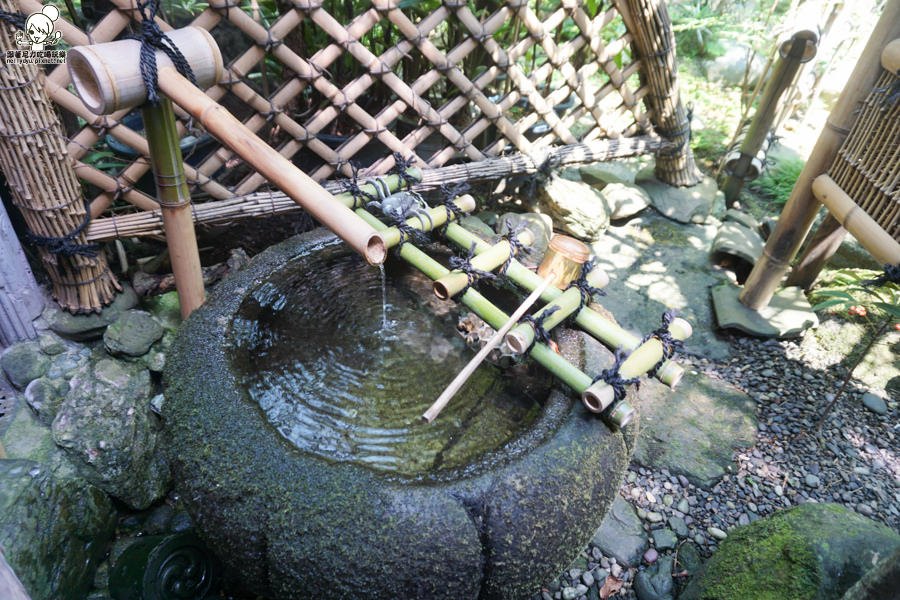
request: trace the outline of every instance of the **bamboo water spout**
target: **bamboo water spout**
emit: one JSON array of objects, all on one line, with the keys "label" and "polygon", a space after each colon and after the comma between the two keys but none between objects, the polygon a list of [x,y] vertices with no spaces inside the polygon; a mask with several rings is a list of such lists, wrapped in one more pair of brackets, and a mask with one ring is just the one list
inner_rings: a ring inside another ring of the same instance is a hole
[{"label": "bamboo water spout", "polygon": [[[652,337],[632,352],[619,368],[619,375],[624,379],[629,379],[642,375],[647,372],[663,357],[664,349],[662,342],[657,337]],[[598,381],[585,390],[582,396],[583,404],[592,412],[600,413],[607,409],[615,398],[614,389],[604,381]],[[668,329],[672,337],[677,340],[686,340],[692,333],[692,327],[685,319],[677,318],[671,322]],[[677,385],[677,380],[671,386]]]},{"label": "bamboo water spout", "polygon": [[[287,159],[257,136],[247,127],[178,72],[163,53],[157,51],[158,85],[161,92],[196,118],[209,132],[234,151],[322,223],[334,232],[372,264],[382,264],[386,258],[387,248],[381,236],[348,208]],[[92,111],[98,114],[140,104],[146,99],[146,91],[139,71],[141,43],[135,39],[72,48],[69,53],[68,64],[72,79],[79,94]],[[221,54],[211,35],[202,29],[188,27],[167,34],[188,60],[200,85],[211,85],[221,78],[223,66]]]},{"label": "bamboo water spout", "polygon": [[[577,288],[570,288],[562,293],[557,299],[546,305],[534,315],[535,319],[543,319],[543,328],[548,331],[557,326],[574,313],[581,307],[581,291]],[[521,323],[508,333],[505,339],[508,346],[517,354],[524,354],[535,339],[536,332],[532,324]],[[588,274],[587,279],[588,284],[596,288],[602,288],[609,284],[609,278],[605,271],[599,268],[595,268]]]},{"label": "bamboo water spout", "polygon": [[[517,249],[507,240],[502,240],[471,259],[471,268],[488,272],[498,268],[515,255]],[[454,270],[433,283],[433,291],[438,298],[445,300],[457,294],[467,287],[470,277],[462,271]],[[520,232],[517,237],[518,241],[525,246],[530,246],[534,241],[534,235],[527,229]],[[542,290],[548,286],[542,286]]]}]

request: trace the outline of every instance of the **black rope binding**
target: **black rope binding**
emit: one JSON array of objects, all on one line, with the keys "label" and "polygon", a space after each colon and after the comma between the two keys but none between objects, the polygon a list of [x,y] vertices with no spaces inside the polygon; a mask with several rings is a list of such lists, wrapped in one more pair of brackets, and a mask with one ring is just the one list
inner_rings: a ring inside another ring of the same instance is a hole
[{"label": "black rope binding", "polygon": [[693,104],[688,104],[686,114],[686,120],[680,124],[680,129],[674,132],[668,132],[661,130],[657,130],[662,136],[670,140],[674,139],[681,136],[686,135],[685,139],[675,147],[670,149],[661,150],[657,153],[661,156],[674,156],[679,154],[685,146],[689,145],[692,135]]},{"label": "black rope binding", "polygon": [[590,285],[587,280],[588,275],[593,269],[595,265],[595,259],[592,259],[582,264],[579,277],[568,284],[564,291],[573,288],[577,288],[581,295],[579,308],[572,313],[573,318],[587,305],[591,302],[594,296],[605,296],[606,292],[599,288]]},{"label": "black rope binding", "polygon": [[896,265],[884,264],[884,273],[878,277],[874,279],[862,281],[861,284],[866,287],[879,287],[890,282],[900,285],[900,264]]},{"label": "black rope binding", "polygon": [[512,225],[511,219],[506,219],[505,221],[507,232],[500,237],[505,240],[510,244],[510,252],[507,258],[498,270],[499,275],[504,278],[506,277],[506,272],[513,259],[521,253],[525,249],[525,245],[518,240],[518,235],[526,226],[525,222],[520,222],[518,226],[514,227]]},{"label": "black rope binding", "polygon": [[441,203],[446,212],[446,221],[440,230],[442,234],[446,234],[446,230],[451,221],[455,218],[458,220],[470,214],[458,207],[454,202],[455,198],[469,191],[471,187],[465,182],[460,182],[455,184],[442,183],[440,187],[442,199]]},{"label": "black rope binding", "polygon": [[18,29],[25,30],[27,15],[5,11],[0,11],[0,19],[12,25]]},{"label": "black rope binding", "polygon": [[475,254],[475,249],[476,245],[474,242],[469,249],[466,257],[452,256],[449,260],[451,267],[464,273],[467,275],[467,284],[458,295],[464,295],[469,288],[482,279],[497,279],[496,275],[490,272],[480,270],[472,266],[471,261]]},{"label": "black rope binding", "polygon": [[400,179],[400,185],[397,189],[402,189],[404,182],[408,191],[416,184],[420,183],[420,180],[414,176],[410,175],[407,171],[413,165],[414,161],[412,158],[405,158],[398,152],[393,152],[394,165],[390,172],[392,174],[397,174]]},{"label": "black rope binding", "polygon": [[358,183],[359,164],[353,161],[348,163],[352,174],[350,178],[342,180],[343,189],[354,198],[354,208],[363,207],[369,202],[378,201],[379,198],[362,190]]},{"label": "black rope binding", "polygon": [[157,49],[163,51],[171,60],[177,71],[188,79],[192,84],[197,85],[196,79],[190,66],[183,54],[157,25],[154,20],[159,8],[159,0],[137,0],[137,8],[142,17],[140,33],[127,36],[124,39],[135,39],[141,42],[140,57],[140,67],[142,79],[147,91],[147,98],[150,103],[155,106],[159,104],[158,85],[158,74],[155,53]]},{"label": "black rope binding", "polygon": [[532,315],[525,315],[519,321],[519,323],[530,323],[534,329],[535,335],[527,349],[525,350],[524,354],[529,354],[532,350],[539,338],[542,343],[549,345],[552,341],[551,334],[543,326],[544,321],[551,315],[560,309],[558,305],[553,305],[545,310],[540,316],[536,317]]},{"label": "black rope binding", "polygon": [[629,353],[625,353],[620,346],[615,352],[615,360],[613,365],[608,369],[601,371],[599,375],[592,380],[592,384],[602,380],[612,387],[614,391],[614,402],[620,401],[625,397],[626,393],[625,385],[631,384],[635,384],[635,389],[639,389],[640,384],[639,377],[635,377],[628,379],[623,379],[619,372],[621,365],[627,357]]},{"label": "black rope binding", "polygon": [[29,231],[25,234],[27,239],[36,246],[41,247],[53,254],[60,254],[66,256],[73,256],[78,255],[85,256],[89,258],[96,258],[101,245],[96,243],[88,244],[80,244],[73,241],[75,237],[85,230],[90,221],[90,213],[88,212],[81,224],[69,233],[62,237],[42,236]]},{"label": "black rope binding", "polygon": [[668,330],[669,326],[677,315],[677,311],[673,309],[667,309],[663,314],[661,318],[662,323],[661,327],[643,337],[640,343],[643,343],[652,338],[655,337],[660,341],[663,347],[663,353],[661,358],[649,372],[655,373],[662,365],[674,355],[676,351],[682,351],[684,348],[684,342],[680,340],[673,338]]}]

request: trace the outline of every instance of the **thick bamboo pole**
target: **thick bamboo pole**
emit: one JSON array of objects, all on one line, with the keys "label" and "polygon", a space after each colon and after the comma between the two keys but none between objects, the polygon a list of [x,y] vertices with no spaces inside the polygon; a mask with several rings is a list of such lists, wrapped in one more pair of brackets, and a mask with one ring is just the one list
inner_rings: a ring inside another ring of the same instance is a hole
[{"label": "thick bamboo pole", "polygon": [[[630,351],[638,347],[641,343],[640,339],[586,306],[576,316],[575,323],[585,331],[613,349],[622,348]],[[461,248],[468,249],[474,242],[476,254],[486,251],[490,245],[457,224],[451,223],[446,229],[446,237]],[[514,259],[507,269],[507,277],[528,291],[532,291],[540,285],[542,278]],[[679,380],[684,369],[668,360],[664,366],[656,373],[656,377],[665,384],[671,386]],[[564,292],[555,286],[549,286],[540,297],[546,302],[553,302]]]},{"label": "thick bamboo pole", "polygon": [[841,224],[848,231],[866,248],[879,263],[893,265],[900,264],[900,244],[892,237],[873,219],[854,202],[834,181],[830,176],[823,174],[816,178],[812,184],[812,191],[815,197],[827,207],[830,212]]},{"label": "thick bamboo pole", "polygon": [[[619,368],[619,374],[622,379],[630,379],[645,374],[663,357],[664,349],[662,342],[657,337],[652,337],[632,352]],[[615,399],[614,389],[607,383],[601,380],[591,385],[582,395],[582,401],[587,409],[596,413],[600,413],[606,410]],[[671,322],[668,329],[673,339],[680,340],[686,340],[692,333],[692,329],[689,323],[683,319],[677,318]]]},{"label": "thick bamboo pole", "polygon": [[786,286],[796,286],[806,290],[812,286],[825,264],[839,249],[847,233],[834,216],[829,213],[825,218],[811,238],[806,248],[792,269],[786,282]]},{"label": "thick bamboo pole", "polygon": [[[472,268],[481,271],[490,272],[499,267],[516,254],[516,248],[507,240],[501,240],[484,251],[473,257],[470,262]],[[445,300],[457,294],[467,287],[470,277],[464,272],[455,270],[434,282],[433,291],[438,298]],[[534,235],[527,229],[520,232],[517,239],[522,244],[529,247],[534,241]],[[542,291],[547,287],[542,285]]]},{"label": "thick bamboo pole", "polygon": [[205,292],[197,242],[191,215],[191,200],[183,165],[183,161],[172,103],[168,98],[161,98],[158,106],[153,106],[148,103],[142,107],[142,114],[157,190],[157,195],[163,218],[167,243],[177,290],[181,314],[183,319],[204,302]]},{"label": "thick bamboo pole", "polygon": [[[802,63],[811,59],[814,55],[818,37],[816,33],[805,30],[794,33],[791,39],[782,46],[770,77],[767,82],[752,121],[740,148],[741,153],[724,182],[723,190],[728,201],[736,201],[744,184],[748,179],[751,163],[761,148],[773,124],[780,99],[784,92],[792,82]],[[808,47],[812,48],[811,57]]]},{"label": "thick bamboo pole", "polygon": [[763,254],[754,266],[739,297],[740,302],[752,310],[759,310],[768,305],[801,245],[816,216],[820,205],[812,196],[811,186],[813,179],[825,171],[834,158],[852,122],[857,105],[867,96],[881,71],[880,56],[885,45],[900,36],[900,0],[889,0],[867,44],[848,81],[829,117],[810,156],[801,172],[775,229],[769,237]]},{"label": "thick bamboo pole", "polygon": [[[577,287],[566,290],[552,302],[548,303],[539,311],[532,316],[536,319],[543,319],[542,328],[548,331],[558,326],[581,307],[581,292]],[[517,354],[523,354],[530,346],[534,340],[536,334],[533,325],[529,323],[521,323],[507,335],[505,339],[508,346]],[[588,274],[587,279],[588,284],[596,288],[601,289],[609,284],[609,276],[601,269],[595,268]]]},{"label": "thick bamboo pole", "polygon": [[[405,222],[407,226],[423,232],[428,232],[447,223],[448,216],[453,220],[457,217],[452,214],[448,214],[448,210],[443,206],[437,206],[424,211],[429,217],[412,217]],[[391,248],[399,244],[403,238],[403,234],[395,225],[379,232],[387,248]],[[466,194],[454,200],[454,203],[458,209],[466,213],[472,212],[476,207],[476,200],[470,195]],[[341,199],[340,195],[335,197]]]}]

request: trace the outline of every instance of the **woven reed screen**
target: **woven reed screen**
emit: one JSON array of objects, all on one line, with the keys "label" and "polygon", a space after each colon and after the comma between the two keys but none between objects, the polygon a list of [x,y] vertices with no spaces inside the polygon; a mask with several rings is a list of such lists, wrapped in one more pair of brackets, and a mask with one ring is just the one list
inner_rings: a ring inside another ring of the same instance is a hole
[{"label": "woven reed screen", "polygon": [[881,75],[872,91],[863,103],[851,129],[827,172],[841,189],[845,192],[895,240],[900,241],[900,142],[900,76],[883,69]]},{"label": "woven reed screen", "polygon": [[[661,175],[682,186],[699,179],[687,143],[686,117],[677,96],[671,28],[663,0],[619,0],[625,22],[614,4],[603,0],[516,0],[473,3],[460,0],[373,0],[356,13],[359,3],[306,0],[209,0],[208,7],[188,22],[164,0],[161,13],[173,23],[158,19],[163,30],[189,24],[210,30],[226,57],[226,76],[206,93],[229,109],[250,128],[317,180],[351,176],[356,164],[366,176],[390,170],[394,151],[424,167],[435,167],[516,153],[532,156],[554,145],[611,141],[621,155],[661,148],[628,141],[660,140],[654,126],[677,142],[665,152],[682,160]],[[146,139],[123,112],[100,118],[90,113],[71,89],[64,64],[47,74],[47,88],[56,104],[87,122],[69,138],[68,152],[76,162],[76,171],[92,190],[90,240],[118,237],[118,223],[109,216],[157,209],[152,188],[140,183],[149,170]],[[260,214],[250,206],[268,182],[231,151],[205,136],[186,115],[181,115],[180,134],[202,140],[186,146],[185,167],[195,201],[227,206],[249,197],[248,215]],[[116,7],[87,33],[62,19],[55,24],[68,44],[78,45],[115,40],[130,31],[139,17],[132,0],[111,0]],[[133,159],[110,158],[109,147],[117,142],[135,151]],[[40,11],[38,0],[19,0],[22,13]],[[644,49],[651,58],[643,67],[633,48]],[[643,99],[659,114],[644,111]],[[137,227],[130,235],[151,231]]]}]

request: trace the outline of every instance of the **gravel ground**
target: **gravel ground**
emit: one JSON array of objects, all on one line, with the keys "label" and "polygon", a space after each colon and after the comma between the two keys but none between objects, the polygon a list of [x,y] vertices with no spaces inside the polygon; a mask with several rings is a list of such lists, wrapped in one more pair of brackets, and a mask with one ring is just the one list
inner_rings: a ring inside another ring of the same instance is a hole
[{"label": "gravel ground", "polygon": [[[840,386],[845,370],[821,360],[821,353],[805,355],[798,341],[761,340],[737,336],[730,338],[733,355],[726,363],[688,356],[678,358],[682,366],[725,381],[747,392],[757,404],[758,440],[753,447],[737,452],[731,470],[713,488],[703,489],[670,472],[632,465],[620,492],[636,510],[652,547],[644,557],[654,563],[661,554],[677,555],[689,540],[704,558],[713,553],[730,528],[748,523],[777,510],[807,502],[837,502],[900,531],[900,424],[896,394],[888,400],[888,414],[880,416],[864,407],[860,400],[867,387],[853,379],[823,428],[822,448],[814,436],[819,414]],[[575,564],[581,567],[569,570],[534,597],[546,600],[554,598],[596,598],[604,577],[620,569],[591,544]],[[612,598],[651,600],[654,596],[635,593],[631,583],[649,564],[645,559],[640,567],[622,570],[623,588]],[[665,529],[674,531],[679,539],[675,548],[667,548]],[[679,573],[685,567],[678,561],[674,572]],[[658,540],[664,548],[654,549]]]}]

